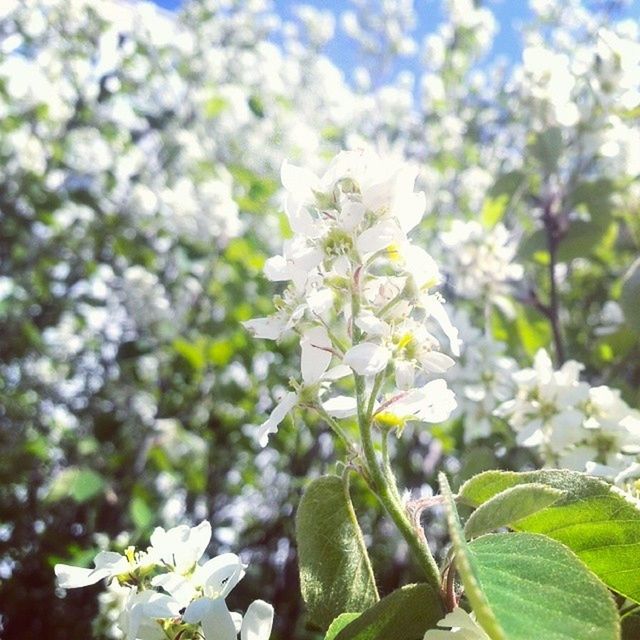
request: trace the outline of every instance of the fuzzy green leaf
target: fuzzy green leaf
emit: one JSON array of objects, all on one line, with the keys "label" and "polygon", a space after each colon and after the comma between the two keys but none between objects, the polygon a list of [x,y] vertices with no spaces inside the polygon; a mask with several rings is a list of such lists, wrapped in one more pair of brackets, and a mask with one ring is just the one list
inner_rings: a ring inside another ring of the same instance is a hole
[{"label": "fuzzy green leaf", "polygon": [[493,471],[485,472],[469,480],[461,487],[459,495],[466,502],[473,506],[479,506],[505,490],[519,485],[542,484],[565,492],[565,496],[553,504],[523,519],[510,523],[514,529],[544,534],[566,545],[610,588],[636,602],[640,602],[640,504],[604,481],[576,472],[564,470],[544,470],[524,473]]},{"label": "fuzzy green leaf", "polygon": [[421,640],[427,630],[434,627],[441,618],[445,615],[440,597],[428,584],[416,584],[406,586],[396,590],[359,616],[335,636],[335,640]]},{"label": "fuzzy green leaf", "polygon": [[338,476],[324,476],[313,481],[307,488],[302,498],[296,517],[296,533],[302,594],[308,609],[310,622],[323,630],[327,629],[334,619],[344,612],[359,613],[376,603],[379,599],[368,555],[350,498],[347,484]]},{"label": "fuzzy green leaf", "polygon": [[555,502],[564,495],[563,491],[541,484],[534,484],[515,486],[500,493],[478,507],[471,515],[465,525],[465,534],[467,538],[473,538],[518,521],[539,511]]},{"label": "fuzzy green leaf", "polygon": [[550,640],[618,640],[620,636],[620,623],[615,602],[604,584],[564,545],[543,535],[527,533],[503,533],[486,535],[468,543],[468,549],[479,586],[508,640],[530,640],[535,637]]}]

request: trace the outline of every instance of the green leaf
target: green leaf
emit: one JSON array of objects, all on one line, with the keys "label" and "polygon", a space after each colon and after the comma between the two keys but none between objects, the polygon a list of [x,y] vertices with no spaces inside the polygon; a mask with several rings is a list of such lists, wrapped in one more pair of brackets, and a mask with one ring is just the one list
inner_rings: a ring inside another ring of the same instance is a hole
[{"label": "green leaf", "polygon": [[445,615],[440,596],[428,584],[416,584],[403,587],[393,592],[360,615],[335,636],[335,640],[421,640],[428,629],[435,627],[438,621]]},{"label": "green leaf", "polygon": [[481,221],[485,227],[490,228],[494,227],[502,218],[504,216],[509,200],[509,198],[505,193],[496,197],[487,197],[484,202],[481,212]]},{"label": "green leaf", "polygon": [[563,147],[562,133],[559,127],[553,127],[536,135],[533,140],[530,146],[530,150],[533,155],[542,165],[549,174],[556,170]]},{"label": "green leaf", "polygon": [[490,190],[486,199],[483,204],[481,215],[481,221],[487,228],[491,228],[497,224],[504,216],[507,210],[508,206],[515,194],[523,184],[526,178],[524,173],[517,171],[513,171],[505,174],[500,175]]},{"label": "green leaf", "polygon": [[79,503],[83,503],[100,494],[104,489],[106,483],[104,479],[101,475],[89,468],[69,467],[58,474],[52,482],[47,497],[48,501],[56,501],[66,498],[70,498]]},{"label": "green leaf", "polygon": [[505,195],[510,199],[514,196],[526,179],[526,174],[520,171],[513,171],[500,175],[489,192],[492,197],[496,197],[501,195]]},{"label": "green leaf", "polygon": [[541,484],[531,484],[515,486],[500,493],[478,507],[471,515],[465,525],[465,534],[467,538],[473,538],[520,520],[552,504],[565,495],[563,491]]},{"label": "green leaf", "polygon": [[624,312],[626,323],[630,325],[633,329],[640,331],[640,258],[637,258],[625,275],[622,284],[622,288],[620,298],[620,304]]},{"label": "green leaf", "polygon": [[361,615],[360,613],[342,613],[330,625],[326,633],[324,640],[335,640],[339,632]]},{"label": "green leaf", "polygon": [[531,307],[520,305],[516,305],[517,310],[515,322],[515,326],[520,343],[528,355],[533,356],[541,347],[545,347],[549,345],[551,341],[551,330],[548,320],[540,313]]},{"label": "green leaf", "polygon": [[137,529],[143,531],[149,528],[153,522],[154,518],[154,513],[143,498],[139,496],[134,496],[129,505],[129,514],[133,523]]},{"label": "green leaf", "polygon": [[459,495],[466,502],[473,506],[481,505],[503,491],[518,485],[541,484],[564,491],[565,495],[552,505],[532,515],[511,524],[514,529],[544,534],[566,545],[611,589],[636,602],[640,602],[640,507],[637,502],[604,481],[577,472],[564,470],[545,470],[525,473],[492,471],[483,473],[468,481],[461,487]]},{"label": "green leaf", "polygon": [[509,640],[530,640],[535,637],[547,640],[616,640],[620,638],[620,623],[615,602],[604,584],[565,546],[543,535],[528,533],[501,533],[485,535],[469,543],[468,550],[478,583],[494,615]]},{"label": "green leaf", "polygon": [[615,191],[615,186],[614,182],[607,178],[601,178],[596,180],[588,182],[583,182],[578,185],[571,195],[571,201],[573,206],[584,205],[590,215],[592,223],[598,225],[602,228],[606,228],[609,224],[612,218],[613,206],[612,196]]},{"label": "green leaf", "polygon": [[595,250],[607,236],[607,226],[603,227],[600,223],[579,220],[572,221],[566,234],[558,245],[557,257],[560,262],[568,262],[576,258],[587,256]]},{"label": "green leaf", "polygon": [[444,498],[448,527],[455,555],[455,565],[464,586],[465,592],[479,623],[488,634],[492,640],[508,640],[490,605],[478,581],[477,569],[474,565],[473,557],[470,553],[464,534],[453,496],[450,489],[446,476],[441,472],[438,477],[441,494]]},{"label": "green leaf", "polygon": [[547,256],[546,260],[548,261],[548,242],[545,230],[539,229],[523,239],[518,249],[518,255],[520,259],[532,259],[544,263],[543,256]]},{"label": "green leaf", "polygon": [[307,488],[301,500],[296,519],[296,530],[302,595],[308,608],[310,621],[325,631],[335,618],[344,612],[359,613],[376,603],[379,599],[372,570],[365,545],[349,495],[348,484],[336,476],[324,476],[313,481]]}]

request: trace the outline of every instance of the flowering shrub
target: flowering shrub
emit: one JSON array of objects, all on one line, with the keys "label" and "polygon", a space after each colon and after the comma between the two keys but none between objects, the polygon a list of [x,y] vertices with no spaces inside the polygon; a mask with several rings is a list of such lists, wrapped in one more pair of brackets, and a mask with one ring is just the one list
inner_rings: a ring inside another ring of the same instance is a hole
[{"label": "flowering shrub", "polygon": [[[0,628],[4,638],[89,636],[116,638],[366,639],[511,638],[635,638],[640,627],[638,570],[640,447],[640,317],[639,114],[640,32],[615,3],[531,2],[531,23],[522,29],[523,58],[510,64],[486,58],[498,29],[490,9],[467,0],[446,0],[441,23],[420,43],[414,31],[420,13],[412,2],[353,2],[340,16],[302,4],[284,18],[260,0],[191,0],[173,14],[143,3],[31,0],[0,6],[0,323],[0,409],[2,456],[0,499]],[[349,38],[362,64],[347,79],[324,53],[338,29]]]}]

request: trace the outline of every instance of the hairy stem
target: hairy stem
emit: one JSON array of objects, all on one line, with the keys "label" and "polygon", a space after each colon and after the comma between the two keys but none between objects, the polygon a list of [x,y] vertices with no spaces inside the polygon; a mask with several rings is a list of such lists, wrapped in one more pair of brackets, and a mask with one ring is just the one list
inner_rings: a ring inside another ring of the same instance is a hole
[{"label": "hairy stem", "polygon": [[[358,422],[364,455],[374,490],[385,509],[404,538],[428,581],[437,594],[440,589],[440,575],[438,567],[424,539],[423,533],[416,530],[402,504],[394,477],[389,466],[386,472],[379,460],[374,447],[372,435],[372,422],[369,410],[371,399],[367,402],[364,376],[355,375],[355,381],[357,404]],[[359,292],[354,285],[352,300],[352,317],[356,318],[360,308],[360,299]],[[362,338],[362,333],[353,323],[353,343],[357,344]]]}]

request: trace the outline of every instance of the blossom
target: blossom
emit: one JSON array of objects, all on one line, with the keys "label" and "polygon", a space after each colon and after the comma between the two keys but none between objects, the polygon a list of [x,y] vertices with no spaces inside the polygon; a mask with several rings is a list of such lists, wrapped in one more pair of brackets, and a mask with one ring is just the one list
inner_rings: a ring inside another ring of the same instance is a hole
[{"label": "blossom", "polygon": [[605,386],[592,387],[578,379],[584,365],[574,361],[568,361],[555,371],[547,353],[541,349],[534,358],[534,366],[514,373],[513,378],[516,385],[515,397],[504,402],[495,409],[495,415],[505,418],[516,433],[516,440],[521,445],[538,449],[547,465],[564,467],[596,474],[614,479],[635,463],[640,449],[640,412],[631,409],[621,397],[619,391]]},{"label": "blossom", "polygon": [[206,640],[236,640],[239,632],[242,640],[268,640],[273,620],[273,607],[260,599],[250,605],[245,616],[229,611],[225,599],[244,576],[246,567],[238,556],[232,553],[222,554],[199,564],[211,537],[211,526],[207,521],[192,527],[182,525],[166,530],[160,527],[154,529],[147,552],[136,552],[132,546],[124,556],[110,552],[102,552],[95,557],[95,569],[84,569],[57,564],[55,570],[61,587],[70,588],[90,585],[105,577],[115,578],[111,592],[117,595],[120,629],[128,640],[154,640],[165,636],[168,631],[178,632],[184,623],[201,625],[201,633]]}]

